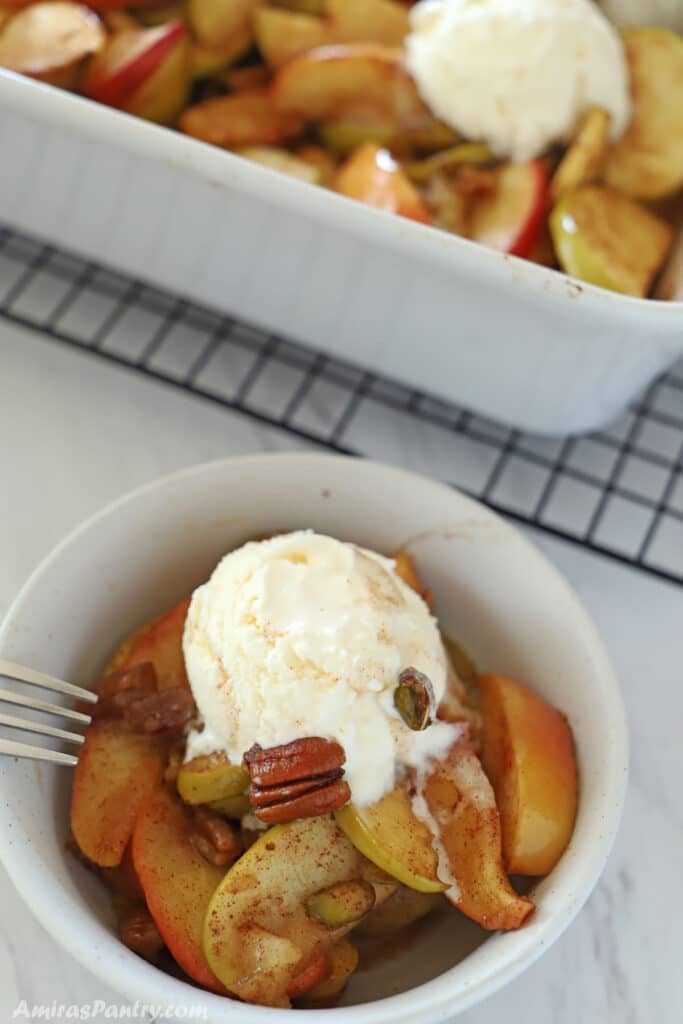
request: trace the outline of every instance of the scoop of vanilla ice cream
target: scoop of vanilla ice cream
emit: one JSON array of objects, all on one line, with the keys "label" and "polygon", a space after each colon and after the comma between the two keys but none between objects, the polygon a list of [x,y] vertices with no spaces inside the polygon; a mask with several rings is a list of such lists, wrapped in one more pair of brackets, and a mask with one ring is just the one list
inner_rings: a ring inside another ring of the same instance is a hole
[{"label": "scoop of vanilla ice cream", "polygon": [[607,16],[617,25],[649,26],[654,25],[671,28],[683,32],[683,0],[601,0],[601,5]]},{"label": "scoop of vanilla ice cream", "polygon": [[630,117],[629,81],[625,55],[619,35],[592,0],[421,0],[411,10],[411,31],[406,41],[406,61],[423,99],[437,116],[468,138],[486,141],[496,155],[522,162],[540,155],[552,144],[568,138],[581,114],[590,107],[601,107],[611,115],[611,138],[616,139],[624,132]]},{"label": "scoop of vanilla ice cream", "polygon": [[394,707],[393,698],[400,671],[411,666],[428,675],[438,704],[446,688],[447,660],[437,626],[424,601],[395,574],[393,561],[353,545],[311,532],[297,532],[247,544],[223,558],[207,583],[195,590],[185,624],[184,654],[191,687],[203,722],[203,730],[193,732],[188,739],[187,758],[222,750],[236,764],[255,742],[266,748],[312,735],[339,740],[346,753],[345,773],[355,802],[361,806],[375,801],[394,786],[397,766],[423,767],[431,757],[442,757],[457,734],[453,726],[437,721],[420,733],[407,728]]}]

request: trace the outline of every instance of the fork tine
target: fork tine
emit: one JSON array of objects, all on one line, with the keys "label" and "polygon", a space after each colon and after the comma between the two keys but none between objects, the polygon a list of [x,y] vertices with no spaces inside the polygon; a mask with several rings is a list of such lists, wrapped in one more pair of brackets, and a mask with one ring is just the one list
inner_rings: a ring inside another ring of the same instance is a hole
[{"label": "fork tine", "polygon": [[84,736],[79,733],[75,733],[28,719],[7,715],[0,713],[0,726],[4,726],[51,737],[74,743],[81,744],[84,740]]},{"label": "fork tine", "polygon": [[14,704],[22,707],[47,713],[70,719],[88,725],[91,721],[91,717],[84,713],[76,711],[72,709],[51,704],[47,702],[15,693],[0,690],[0,702],[4,702]]},{"label": "fork tine", "polygon": [[77,756],[30,745],[10,740],[0,738],[0,754],[49,762],[56,764],[74,767],[78,761]]},{"label": "fork tine", "polygon": [[98,698],[94,692],[26,667],[14,662],[0,658],[0,675],[74,697],[94,704]]}]

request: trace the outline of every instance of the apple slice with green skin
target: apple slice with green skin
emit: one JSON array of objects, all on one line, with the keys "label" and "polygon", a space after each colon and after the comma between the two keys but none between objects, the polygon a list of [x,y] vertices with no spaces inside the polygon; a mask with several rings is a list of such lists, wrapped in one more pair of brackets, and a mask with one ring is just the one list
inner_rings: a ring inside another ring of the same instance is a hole
[{"label": "apple slice with green skin", "polygon": [[0,33],[0,66],[65,89],[75,89],[83,62],[104,46],[106,34],[98,17],[84,5],[59,0],[59,2],[41,2],[20,11],[7,19]]},{"label": "apple slice with green skin", "polygon": [[254,37],[252,22],[252,16],[260,0],[188,0],[187,13],[190,26],[197,42],[206,47],[217,48],[238,34],[248,32],[250,43]]},{"label": "apple slice with green skin", "polygon": [[257,44],[266,62],[273,68],[279,68],[301,54],[322,46],[336,45],[341,43],[368,42],[400,47],[409,30],[409,19],[407,10],[394,0],[326,0],[322,18],[267,6],[256,11],[255,20]]},{"label": "apple slice with green skin", "polygon": [[481,199],[474,209],[470,224],[470,237],[479,243],[509,254],[524,257],[529,255],[539,235],[546,210],[548,184],[547,171],[542,161],[536,160],[523,164],[508,163],[499,168],[496,174],[497,186],[495,193],[489,198]]},{"label": "apple slice with green skin", "polygon": [[165,614],[142,628],[126,640],[113,657],[107,667],[106,674],[125,670],[134,666],[149,662],[153,663],[156,674],[158,689],[181,687],[189,688],[182,647],[182,641],[185,621],[190,602],[189,598],[181,601]]},{"label": "apple slice with green skin", "polygon": [[249,772],[244,766],[231,764],[223,754],[217,752],[212,755],[197,757],[183,764],[179,769],[176,782],[178,792],[185,803],[201,805],[245,794],[250,782]]},{"label": "apple slice with green skin", "polygon": [[361,853],[384,871],[405,885],[421,892],[443,892],[447,887],[437,876],[438,859],[428,827],[414,816],[409,795],[403,789],[396,789],[374,804],[360,808],[350,803],[335,813],[336,822]]},{"label": "apple slice with green skin", "polygon": [[389,151],[371,143],[366,143],[353,152],[334,177],[331,187],[339,193],[380,209],[424,223],[429,223],[429,215],[418,193]]},{"label": "apple slice with green skin", "polygon": [[603,186],[589,185],[564,195],[551,212],[549,222],[552,238],[560,266],[569,274],[582,280],[614,291],[638,297],[647,295],[654,279],[666,259],[672,243],[673,231],[669,224],[617,191]]},{"label": "apple slice with green skin", "polygon": [[181,20],[177,20],[162,26],[117,32],[90,63],[82,83],[82,90],[89,98],[146,119],[162,123],[170,123],[176,118],[187,102],[190,83],[190,51],[186,26]]},{"label": "apple slice with green skin", "polygon": [[132,833],[139,812],[159,784],[165,764],[166,748],[162,739],[129,731],[120,720],[94,721],[88,728],[75,771],[71,805],[71,827],[74,838],[84,856],[102,867],[114,867],[120,863]]},{"label": "apple slice with green skin", "polygon": [[183,132],[208,143],[228,149],[278,144],[299,135],[303,128],[303,122],[298,114],[278,109],[268,89],[255,89],[210,99],[187,109],[180,118],[180,127]]},{"label": "apple slice with green skin", "polygon": [[226,994],[226,990],[208,965],[202,949],[203,922],[207,907],[225,873],[224,869],[212,865],[197,852],[190,841],[191,821],[181,801],[163,786],[158,786],[137,818],[132,839],[132,854],[135,871],[143,890],[147,906],[168,949],[182,969],[201,985],[215,992]]},{"label": "apple slice with green skin", "polygon": [[463,739],[453,745],[448,753],[424,779],[421,796],[425,804],[425,809],[437,832],[436,838],[444,863],[440,866],[443,873],[447,869],[454,883],[446,892],[446,896],[457,908],[488,930],[519,928],[533,911],[534,905],[531,900],[516,893],[511,886],[503,865],[500,817],[496,805],[494,793],[478,758]]},{"label": "apple slice with green skin", "polygon": [[[291,983],[330,950],[352,926],[329,928],[307,913],[306,904],[308,898],[340,882],[364,878],[369,865],[329,815],[289,822],[271,828],[252,845],[228,871],[211,900],[204,923],[204,950],[210,967],[228,989],[245,1001],[268,1006],[289,1006]],[[376,889],[378,903],[393,893],[392,885],[379,884]]]},{"label": "apple slice with green skin", "polygon": [[631,121],[624,135],[609,149],[604,174],[606,184],[635,198],[654,199],[671,195],[683,186],[683,36],[662,28],[646,27],[630,29],[624,32],[624,42],[629,66],[633,103],[633,111]]},{"label": "apple slice with green skin", "polygon": [[482,762],[494,789],[501,820],[504,862],[507,870],[514,874],[543,876],[553,869],[567,847],[573,831],[577,805],[577,770],[572,733],[565,716],[523,685],[499,675],[484,675],[480,680],[483,720]]}]

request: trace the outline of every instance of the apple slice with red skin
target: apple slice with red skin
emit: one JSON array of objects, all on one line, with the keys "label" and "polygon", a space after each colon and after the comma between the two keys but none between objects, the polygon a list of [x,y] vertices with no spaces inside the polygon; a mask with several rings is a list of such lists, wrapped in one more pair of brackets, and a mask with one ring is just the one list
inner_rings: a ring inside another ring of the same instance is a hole
[{"label": "apple slice with red skin", "polygon": [[0,66],[62,88],[71,89],[75,87],[84,60],[99,50],[105,44],[106,34],[98,17],[87,7],[80,4],[59,0],[59,2],[41,2],[11,15],[4,21],[0,35]]},{"label": "apple slice with red skin", "polygon": [[[148,6],[153,6],[158,4],[159,0],[89,0],[87,6],[91,11],[95,11],[99,14],[121,9]],[[18,10],[32,6],[36,0],[3,0],[2,8]],[[52,0],[47,0],[47,2],[52,2]]]},{"label": "apple slice with red skin", "polygon": [[338,171],[332,183],[332,188],[342,194],[378,208],[424,223],[429,223],[429,215],[417,191],[389,151],[371,143],[366,143],[354,151]]},{"label": "apple slice with red skin", "polygon": [[227,994],[227,990],[210,969],[202,948],[203,923],[209,902],[225,873],[225,869],[212,865],[197,852],[190,841],[191,819],[181,800],[161,785],[146,803],[137,819],[132,839],[132,854],[135,871],[143,890],[148,908],[171,954],[184,971],[200,985],[220,994]]},{"label": "apple slice with red skin", "polygon": [[89,860],[102,867],[113,867],[120,864],[140,810],[159,784],[165,764],[165,742],[159,738],[132,732],[119,720],[100,720],[92,723],[87,730],[75,772],[71,805],[71,829],[79,849]]},{"label": "apple slice with red skin", "polygon": [[126,30],[116,33],[90,63],[82,83],[82,91],[90,98],[102,103],[148,119],[165,123],[171,121],[185,105],[189,89],[190,75],[189,43],[186,25],[182,21],[176,20],[157,27]]},{"label": "apple slice with red skin", "polygon": [[136,665],[151,662],[156,672],[158,690],[181,686],[189,688],[182,647],[182,640],[185,621],[190,602],[188,598],[178,603],[168,612],[132,635],[121,647],[113,657],[107,668],[107,674],[117,671],[123,671]]},{"label": "apple slice with red skin", "polygon": [[507,163],[497,170],[497,189],[491,197],[480,201],[473,212],[470,229],[470,237],[482,244],[508,254],[524,257],[529,256],[538,238],[547,208],[548,178],[546,167],[542,161],[535,160],[522,164]]}]

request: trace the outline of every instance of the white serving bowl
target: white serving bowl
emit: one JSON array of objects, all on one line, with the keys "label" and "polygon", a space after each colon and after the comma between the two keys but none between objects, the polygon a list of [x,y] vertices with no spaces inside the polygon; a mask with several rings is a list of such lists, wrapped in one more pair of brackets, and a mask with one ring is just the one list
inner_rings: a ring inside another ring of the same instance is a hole
[{"label": "white serving bowl", "polygon": [[[536,886],[537,911],[521,931],[487,937],[469,922],[450,914],[436,920],[417,945],[354,979],[342,1008],[306,1012],[305,1021],[344,1024],[426,1024],[453,1016],[522,972],[562,933],[587,898],[605,862],[619,822],[627,774],[627,738],[622,700],[603,645],[577,598],[551,565],[515,530],[480,505],[446,486],[373,462],[312,454],[273,454],[215,462],[168,476],[116,502],[72,533],[32,575],[6,616],[0,635],[0,655],[83,684],[92,682],[114,648],[129,632],[166,609],[205,578],[221,555],[251,536],[278,529],[309,527],[388,552],[407,545],[433,592],[444,629],[461,640],[483,670],[501,671],[527,682],[568,714],[577,743],[581,788],[578,818],[571,845],[552,875]],[[115,936],[108,894],[65,850],[71,771],[7,759],[0,761],[0,855],[17,888],[46,929],[88,969],[132,999],[162,1005],[205,1007],[211,1023],[252,1024],[296,1019],[297,1011],[266,1010],[208,994],[169,976],[132,954]]]},{"label": "white serving bowl", "polygon": [[[0,69],[0,221],[275,333],[522,429],[559,436],[597,428],[619,416],[641,390],[683,355],[683,303],[637,299],[583,283],[555,271],[312,186],[195,139]],[[211,363],[201,376],[210,379]]]}]

